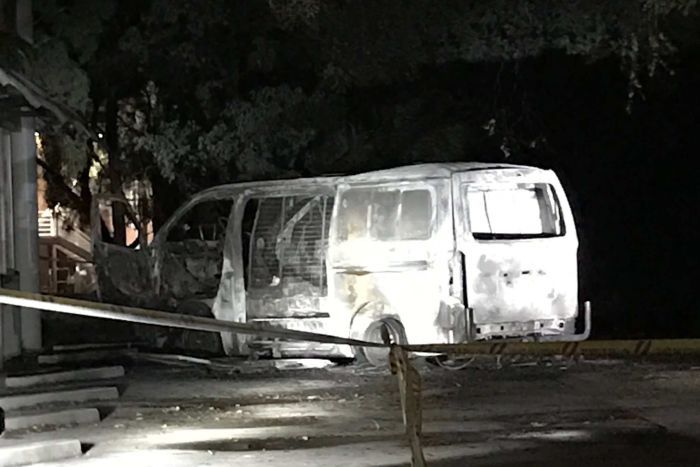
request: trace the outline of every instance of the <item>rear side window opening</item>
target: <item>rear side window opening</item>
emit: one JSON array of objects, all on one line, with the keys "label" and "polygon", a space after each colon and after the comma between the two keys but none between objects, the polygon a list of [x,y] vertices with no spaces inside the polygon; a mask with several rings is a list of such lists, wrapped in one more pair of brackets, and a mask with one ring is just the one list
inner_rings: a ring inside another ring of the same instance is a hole
[{"label": "rear side window opening", "polygon": [[246,206],[242,232],[242,242],[244,246],[244,262],[246,269],[245,280],[246,290],[261,290],[282,289],[290,296],[303,290],[309,294],[324,294],[326,290],[326,253],[328,245],[328,233],[333,206],[333,197],[322,195],[306,196],[269,197],[249,200]]},{"label": "rear side window opening", "polygon": [[545,238],[562,236],[566,233],[558,198],[552,185],[541,183],[520,183],[518,184],[504,184],[484,186],[472,185],[463,185],[463,195],[466,200],[467,212],[472,236],[478,240]]},{"label": "rear side window opening", "polygon": [[338,211],[337,226],[337,238],[341,241],[368,239],[379,241],[394,241],[425,240],[429,238],[432,232],[433,210],[433,202],[430,190],[423,188],[419,189],[413,188],[350,188],[341,195]]}]

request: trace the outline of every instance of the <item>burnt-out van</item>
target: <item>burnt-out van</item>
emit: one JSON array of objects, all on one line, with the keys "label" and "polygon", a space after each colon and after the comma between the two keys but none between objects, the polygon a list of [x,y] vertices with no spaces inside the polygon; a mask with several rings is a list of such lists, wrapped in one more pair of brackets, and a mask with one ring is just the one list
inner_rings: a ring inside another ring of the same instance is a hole
[{"label": "burnt-out van", "polygon": [[[476,163],[438,163],[415,165],[348,176],[235,184],[203,191],[178,210],[148,245],[131,252],[96,242],[101,290],[139,295],[158,307],[165,304],[182,312],[212,313],[215,318],[240,322],[263,322],[273,326],[373,341],[381,340],[381,330],[389,330],[394,341],[414,344],[455,343],[492,339],[578,340],[587,335],[588,319],[582,336],[575,332],[579,313],[576,227],[566,195],[554,172],[533,167]],[[375,360],[369,352],[349,346],[274,340],[223,333],[222,346],[227,355],[266,351],[276,356],[360,357]],[[116,258],[126,255],[141,257],[121,280],[103,270]]]}]

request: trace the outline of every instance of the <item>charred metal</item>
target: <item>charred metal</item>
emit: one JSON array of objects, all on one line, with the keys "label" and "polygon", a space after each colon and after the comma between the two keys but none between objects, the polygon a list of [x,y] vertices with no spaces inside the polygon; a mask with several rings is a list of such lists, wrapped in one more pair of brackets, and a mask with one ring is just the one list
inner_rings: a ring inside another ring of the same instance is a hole
[{"label": "charred metal", "polygon": [[[578,311],[577,254],[578,242],[573,217],[561,184],[553,172],[531,167],[497,164],[459,163],[416,165],[350,176],[247,183],[220,186],[201,192],[175,212],[148,244],[146,228],[133,223],[138,232],[137,249],[111,245],[101,240],[99,202],[93,209],[94,250],[101,300],[160,307],[240,322],[263,322],[274,326],[376,341],[382,328],[390,332],[394,341],[415,344],[468,342],[474,340],[499,338],[573,340]],[[265,350],[276,355],[354,357],[357,351],[346,346],[264,340],[222,333],[222,350],[229,355]],[[114,197],[102,197],[101,201],[126,202]]]}]

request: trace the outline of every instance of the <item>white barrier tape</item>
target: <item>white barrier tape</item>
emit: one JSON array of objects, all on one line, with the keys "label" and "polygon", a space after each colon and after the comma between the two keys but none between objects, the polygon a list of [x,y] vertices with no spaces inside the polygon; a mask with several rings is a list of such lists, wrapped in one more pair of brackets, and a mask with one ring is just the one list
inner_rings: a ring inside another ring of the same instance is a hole
[{"label": "white barrier tape", "polygon": [[[369,347],[389,347],[385,344],[302,331],[285,329],[259,324],[234,322],[141,308],[114,305],[0,288],[0,304],[5,304],[48,311],[147,324],[213,332],[231,332],[305,341]],[[654,339],[650,340],[590,340],[575,342],[547,342],[495,341],[449,344],[401,345],[409,352],[458,355],[533,355],[550,356],[555,355],[574,356],[578,355],[612,357],[632,357],[648,355],[668,355],[681,353],[700,354],[700,339]]]},{"label": "white barrier tape", "polygon": [[381,343],[375,343],[310,332],[284,329],[255,323],[242,323],[148,309],[107,304],[0,288],[0,304],[29,308],[90,317],[126,321],[145,324],[214,332],[230,332],[274,338],[281,338],[297,340],[345,345],[369,347],[389,347]]},{"label": "white barrier tape", "polygon": [[[270,337],[281,337],[289,339],[370,347],[384,347],[388,350],[389,345],[308,332],[282,329],[256,324],[231,322],[196,316],[177,314],[141,308],[120,306],[6,289],[0,288],[0,304],[8,305],[96,318],[109,319],[195,330],[218,332],[232,332]],[[394,345],[389,353],[392,371],[398,378],[406,434],[412,453],[412,466],[422,467],[426,465],[420,440],[421,428],[421,382],[420,375],[410,363],[405,349]]]}]

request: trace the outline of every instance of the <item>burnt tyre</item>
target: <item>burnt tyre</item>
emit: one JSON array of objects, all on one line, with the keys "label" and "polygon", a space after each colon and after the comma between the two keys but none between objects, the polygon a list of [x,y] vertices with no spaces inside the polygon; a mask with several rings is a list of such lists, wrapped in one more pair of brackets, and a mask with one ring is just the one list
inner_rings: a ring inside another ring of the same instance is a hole
[{"label": "burnt tyre", "polygon": [[[397,319],[387,318],[372,322],[367,328],[364,334],[364,340],[369,342],[384,343],[388,342],[398,344],[407,344],[407,339],[403,325]],[[389,349],[386,347],[358,347],[355,352],[358,363],[367,363],[376,367],[389,367]]]}]

